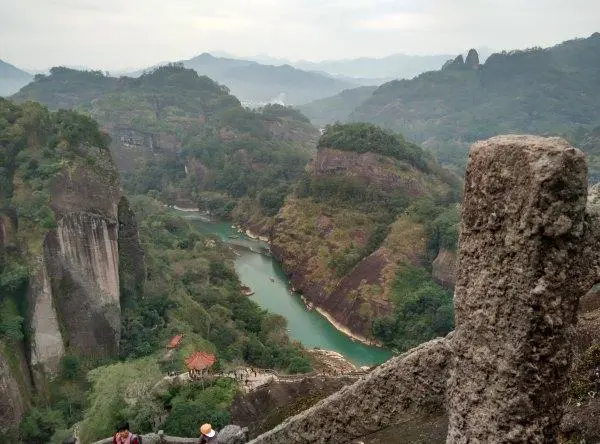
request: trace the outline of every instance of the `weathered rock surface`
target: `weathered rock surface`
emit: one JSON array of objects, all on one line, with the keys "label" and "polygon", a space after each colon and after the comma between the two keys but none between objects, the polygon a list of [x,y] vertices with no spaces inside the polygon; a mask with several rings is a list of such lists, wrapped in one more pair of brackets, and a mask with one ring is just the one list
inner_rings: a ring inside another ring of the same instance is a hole
[{"label": "weathered rock surface", "polygon": [[30,406],[31,386],[29,372],[22,345],[12,346],[10,350],[0,342],[0,439],[15,436],[20,422],[23,416]]},{"label": "weathered rock surface", "polygon": [[119,202],[118,209],[118,224],[119,275],[120,281],[121,299],[122,303],[131,298],[136,299],[141,297],[146,277],[146,265],[145,254],[140,244],[139,237],[139,231],[137,221],[126,197],[122,196]]},{"label": "weathered rock surface", "polygon": [[0,267],[5,265],[7,252],[12,249],[16,248],[16,242],[15,235],[17,228],[17,219],[16,212],[11,209],[0,209]]},{"label": "weathered rock surface", "polygon": [[455,297],[456,328],[452,341],[452,361],[449,384],[449,423],[447,443],[487,442],[556,442],[571,357],[570,341],[580,292],[575,283],[581,278],[578,261],[584,250],[584,223],[587,188],[586,166],[583,153],[571,147],[563,139],[526,136],[501,136],[475,144],[471,150],[465,178],[465,190],[461,218],[459,263]]},{"label": "weathered rock surface", "polygon": [[338,391],[345,386],[354,382],[355,378],[335,378],[321,377],[319,378],[307,378],[300,381],[289,382],[285,381],[274,382],[249,393],[236,395],[233,401],[231,409],[231,422],[248,428],[248,434],[251,439],[271,429],[279,424],[285,419],[305,410],[324,398]]},{"label": "weathered rock surface", "polygon": [[247,442],[246,438],[247,428],[243,428],[237,425],[227,425],[222,429],[218,432],[217,439],[217,444],[243,444]]},{"label": "weathered rock surface", "polygon": [[[250,442],[255,444],[272,443],[343,443],[385,428],[391,425],[413,420],[421,415],[437,414],[443,411],[450,349],[446,339],[437,339],[424,344],[383,364],[352,385],[348,386],[305,411],[287,420],[272,430],[258,437]],[[400,434],[397,442],[405,442]]]},{"label": "weathered rock surface", "polygon": [[456,266],[457,258],[456,253],[448,250],[440,250],[432,264],[432,276],[435,282],[446,288],[453,288],[456,281]]},{"label": "weathered rock surface", "polygon": [[50,204],[57,222],[57,227],[47,232],[44,238],[37,270],[30,280],[29,296],[32,364],[37,368],[52,373],[56,371],[60,360],[67,348],[85,356],[108,356],[116,353],[120,336],[119,266],[117,210],[120,194],[118,177],[108,151],[99,150],[96,157],[98,164],[94,167],[78,165],[69,171],[65,171],[52,182]]},{"label": "weathered rock surface", "polygon": [[[120,335],[120,316],[117,229],[117,221],[86,213],[70,213],[59,220],[57,230],[48,233],[44,243],[44,261],[50,281],[58,317],[63,328],[63,340],[68,347],[85,356],[109,356],[117,352]],[[36,337],[44,332],[36,331]]]}]

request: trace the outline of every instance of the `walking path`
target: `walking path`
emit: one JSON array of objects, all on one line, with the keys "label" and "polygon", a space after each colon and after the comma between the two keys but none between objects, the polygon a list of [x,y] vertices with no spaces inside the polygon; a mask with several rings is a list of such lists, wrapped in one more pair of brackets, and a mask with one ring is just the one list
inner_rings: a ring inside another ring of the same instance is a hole
[{"label": "walking path", "polygon": [[314,372],[302,374],[288,375],[280,374],[274,370],[266,369],[256,369],[248,367],[240,367],[225,372],[215,373],[209,373],[192,378],[188,372],[175,375],[166,376],[153,387],[152,392],[165,385],[170,385],[174,383],[186,383],[194,381],[207,381],[219,378],[230,378],[236,380],[241,390],[245,392],[250,392],[271,382],[295,382],[303,380],[307,378],[322,377],[333,377],[337,378],[350,377],[359,377],[369,372],[366,370],[358,370],[347,372]]}]

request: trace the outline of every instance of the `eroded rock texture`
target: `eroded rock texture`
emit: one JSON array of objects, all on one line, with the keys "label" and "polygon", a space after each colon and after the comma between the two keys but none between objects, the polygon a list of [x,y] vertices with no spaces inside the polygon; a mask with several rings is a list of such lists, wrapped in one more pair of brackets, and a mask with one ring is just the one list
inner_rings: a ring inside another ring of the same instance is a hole
[{"label": "eroded rock texture", "polygon": [[23,416],[30,406],[31,390],[30,376],[23,348],[21,344],[15,344],[9,348],[4,344],[0,343],[0,441],[5,442],[16,442],[14,441],[8,441],[18,435],[18,426]]},{"label": "eroded rock texture", "polygon": [[117,210],[120,195],[118,177],[108,153],[100,151],[96,168],[80,166],[64,172],[53,181],[51,188],[51,205],[56,221],[56,227],[45,234],[37,269],[30,279],[29,295],[31,339],[31,363],[35,369],[51,374],[57,371],[60,360],[67,349],[85,356],[102,356],[113,355],[117,352],[120,335],[119,266]]},{"label": "eroded rock texture", "polygon": [[146,265],[145,254],[140,244],[139,237],[139,233],[137,221],[126,197],[122,196],[119,202],[118,209],[118,221],[119,225],[118,234],[119,264],[119,270],[121,297],[121,304],[128,304],[131,300],[135,300],[142,297],[146,274]]},{"label": "eroded rock texture", "polygon": [[[449,353],[446,339],[438,339],[426,343],[410,351],[383,364],[355,383],[346,387],[307,410],[287,420],[272,430],[250,442],[255,444],[278,443],[343,443],[351,440],[402,422],[411,422],[416,418],[443,415]],[[398,442],[403,442],[400,435]]]},{"label": "eroded rock texture", "polygon": [[586,168],[583,153],[571,147],[563,139],[526,136],[500,136],[474,145],[471,150],[465,180],[465,191],[462,209],[458,274],[455,292],[456,328],[452,342],[453,357],[449,383],[449,422],[448,443],[498,442],[556,442],[571,357],[570,340],[581,290],[577,284],[583,276],[578,262],[584,250],[585,211],[587,190]]}]

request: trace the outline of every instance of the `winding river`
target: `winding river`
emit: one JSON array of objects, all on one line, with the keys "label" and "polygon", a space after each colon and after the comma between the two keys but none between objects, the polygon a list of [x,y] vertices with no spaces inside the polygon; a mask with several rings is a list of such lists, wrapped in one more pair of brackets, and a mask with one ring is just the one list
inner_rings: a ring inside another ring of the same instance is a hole
[{"label": "winding river", "polygon": [[317,312],[306,308],[299,295],[288,292],[288,281],[279,262],[259,252],[269,246],[264,242],[252,239],[238,232],[227,223],[210,221],[198,213],[187,213],[186,217],[192,219],[200,232],[219,236],[224,241],[244,248],[238,249],[239,255],[235,261],[235,267],[242,283],[252,289],[255,294],[249,297],[262,307],[287,319],[290,337],[300,342],[308,348],[315,347],[338,352],[358,366],[379,364],[390,358],[392,354],[389,350],[363,344],[350,338],[339,331]]}]

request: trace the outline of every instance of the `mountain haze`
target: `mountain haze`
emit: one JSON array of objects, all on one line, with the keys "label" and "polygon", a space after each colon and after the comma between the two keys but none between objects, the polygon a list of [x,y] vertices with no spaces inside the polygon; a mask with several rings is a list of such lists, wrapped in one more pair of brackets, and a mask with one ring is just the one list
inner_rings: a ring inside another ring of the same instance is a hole
[{"label": "mountain haze", "polygon": [[394,54],[386,57],[378,58],[364,57],[355,59],[339,60],[329,60],[318,62],[300,61],[293,64],[301,69],[327,72],[332,75],[340,75],[359,78],[411,78],[424,72],[436,69],[452,56],[447,54],[433,55],[416,55]]},{"label": "mountain haze", "polygon": [[377,88],[377,86],[362,86],[356,88],[344,90],[334,96],[321,99],[302,105],[298,106],[299,110],[310,119],[313,124],[321,126],[339,121],[344,123],[348,120],[350,113],[370,97]]},{"label": "mountain haze", "polygon": [[32,75],[4,61],[0,60],[0,96],[8,96],[15,93],[22,87],[28,83],[33,79]]}]

